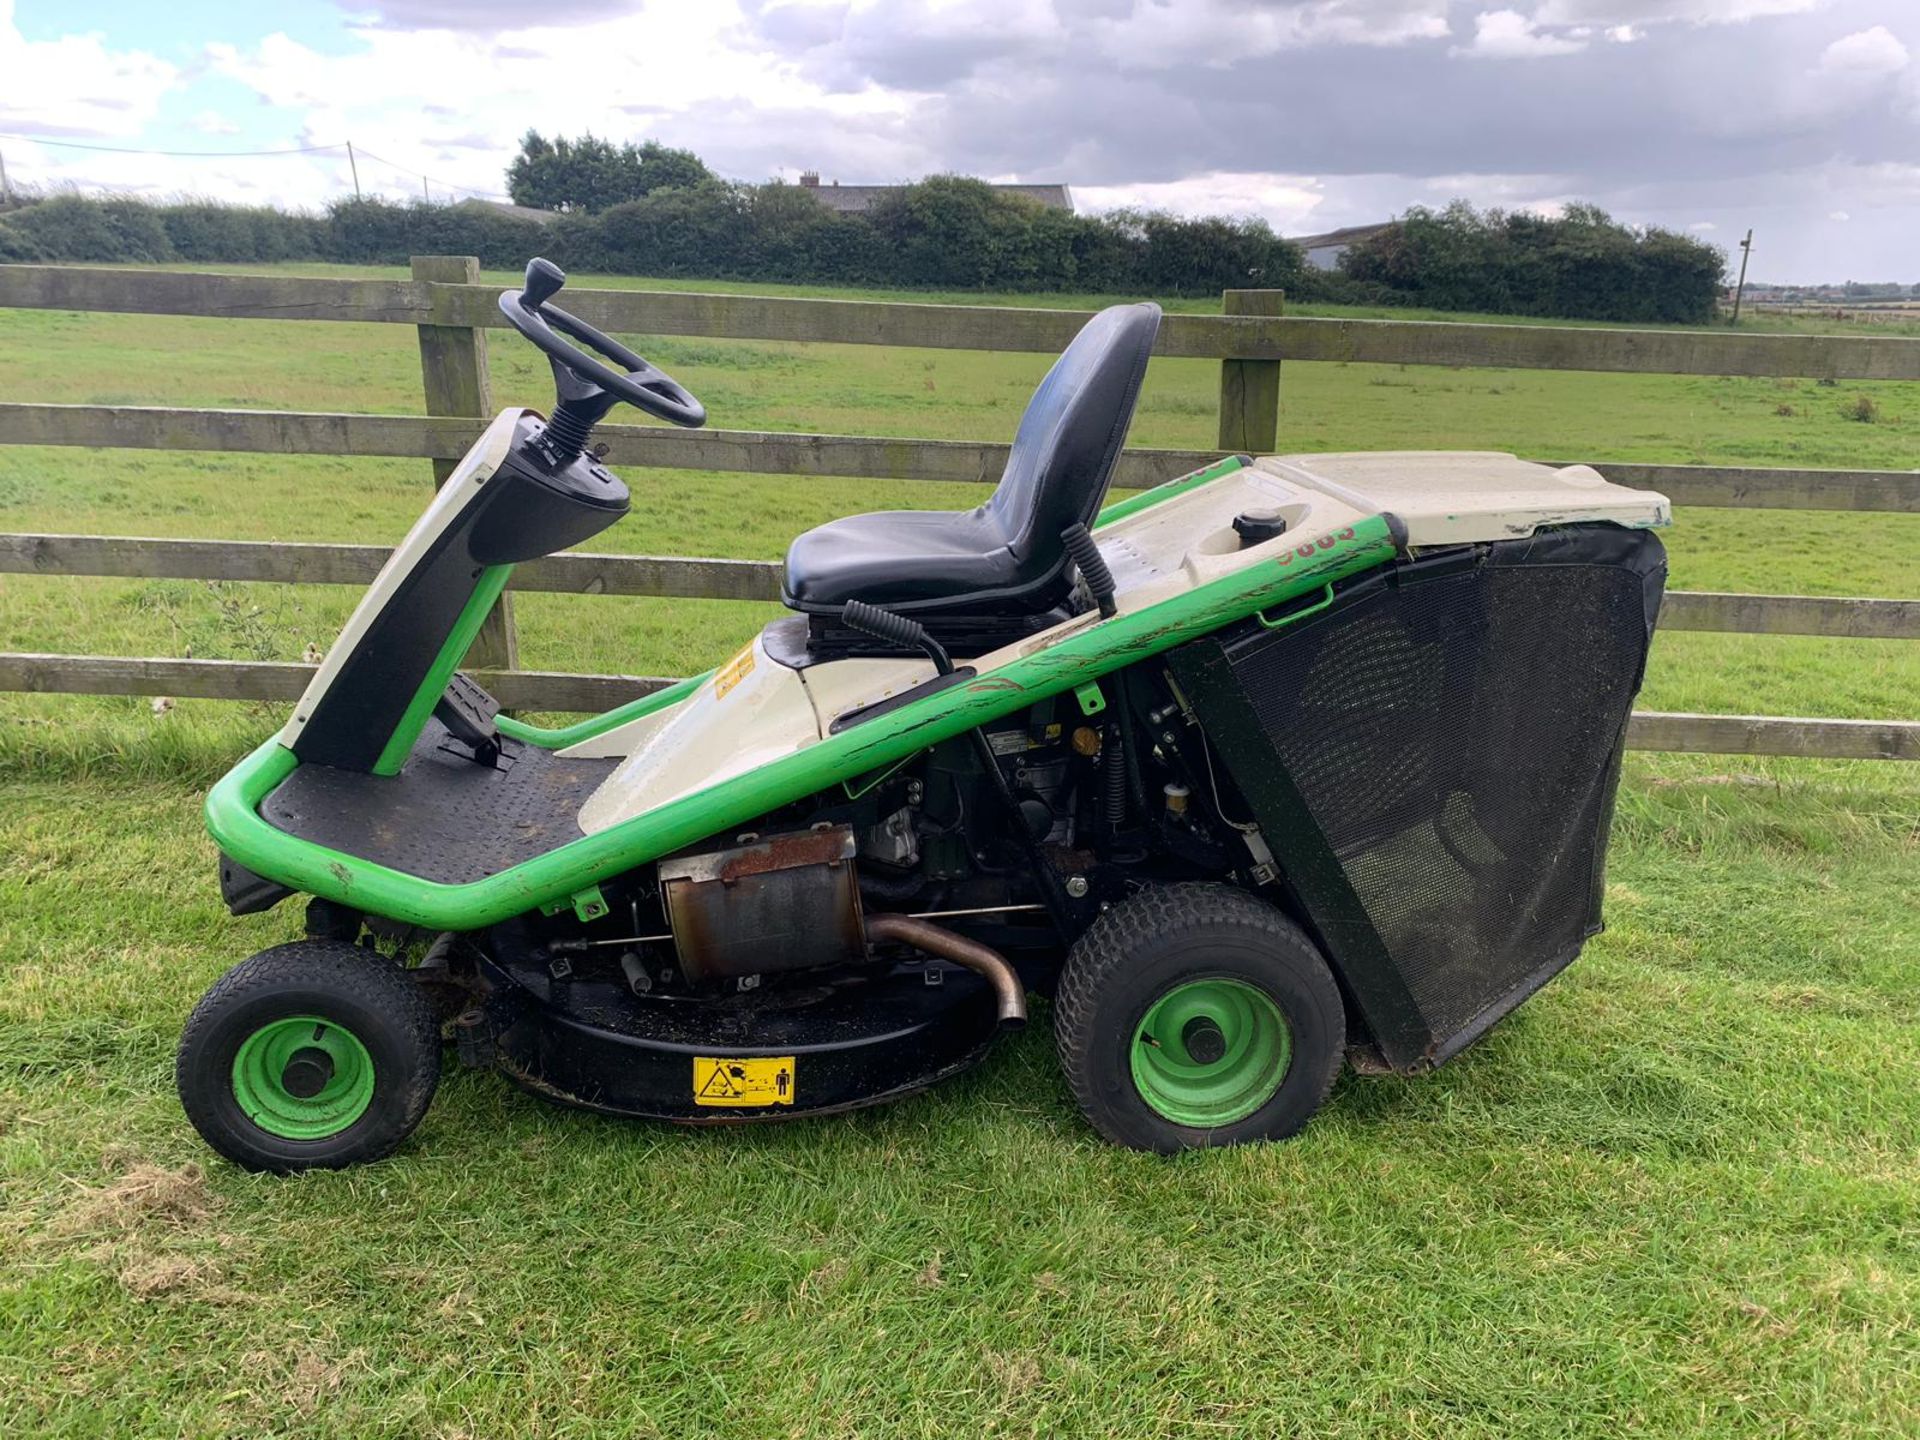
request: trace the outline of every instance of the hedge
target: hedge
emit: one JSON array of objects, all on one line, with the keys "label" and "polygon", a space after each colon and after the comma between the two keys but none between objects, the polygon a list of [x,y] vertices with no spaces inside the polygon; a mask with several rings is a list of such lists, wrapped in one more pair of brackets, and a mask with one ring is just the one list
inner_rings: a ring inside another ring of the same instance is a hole
[{"label": "hedge", "polygon": [[1555,219],[1453,206],[1442,212],[1413,210],[1348,252],[1338,273],[1304,268],[1299,249],[1260,222],[1127,211],[1092,217],[1041,206],[966,177],[938,176],[901,189],[858,216],[829,211],[802,187],[704,182],[664,188],[599,211],[569,211],[541,220],[473,201],[452,206],[349,199],[315,215],[197,201],[163,204],[65,194],[0,213],[0,261],[256,263],[306,259],[400,265],[416,254],[474,254],[491,268],[516,269],[536,253],[583,272],[873,286],[1177,295],[1216,294],[1227,288],[1279,288],[1300,300],[1635,321],[1703,321],[1712,314],[1723,267],[1720,251],[1672,231],[1634,231],[1583,205]]},{"label": "hedge", "polygon": [[1417,207],[1347,251],[1340,260],[1347,279],[1390,292],[1403,303],[1447,309],[1634,322],[1704,322],[1712,318],[1724,273],[1725,257],[1717,248],[1669,230],[1628,228],[1591,205],[1572,205],[1559,217],[1494,210],[1479,212],[1463,201],[1437,212]]},{"label": "hedge", "polygon": [[1300,271],[1300,251],[1256,220],[1182,219],[1157,213],[1090,217],[1041,206],[974,180],[949,175],[903,188],[863,216],[830,212],[804,189],[780,184],[745,186],[715,180],[660,189],[627,203],[535,219],[476,202],[448,205],[358,200],[337,202],[319,215],[225,206],[203,201],[167,204],[65,194],[0,215],[0,260],[110,262],[265,262],[300,259],[396,265],[425,252],[475,254],[490,268],[517,268],[536,253],[581,271],[704,278],[1026,291],[1203,294],[1234,286],[1286,286]]}]

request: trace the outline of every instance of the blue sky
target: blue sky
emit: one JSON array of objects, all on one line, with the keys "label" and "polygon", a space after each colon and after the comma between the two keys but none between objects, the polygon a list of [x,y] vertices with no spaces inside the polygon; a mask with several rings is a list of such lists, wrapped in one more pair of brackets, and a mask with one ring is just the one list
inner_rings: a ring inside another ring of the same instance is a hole
[{"label": "blue sky", "polygon": [[696,150],[724,175],[755,180],[814,168],[847,181],[899,181],[943,170],[1071,184],[1082,209],[1139,203],[1193,213],[1261,214],[1285,234],[1310,233],[1452,199],[1543,209],[1590,199],[1633,223],[1668,225],[1729,246],[1752,225],[1757,279],[1920,279],[1920,0],[543,0],[299,0],[289,3],[0,0],[0,152],[16,182],[318,206],[354,188],[344,148],[289,155],[128,155],[50,143],[216,153],[355,143],[363,190],[393,196],[493,194],[523,130],[659,139]]}]

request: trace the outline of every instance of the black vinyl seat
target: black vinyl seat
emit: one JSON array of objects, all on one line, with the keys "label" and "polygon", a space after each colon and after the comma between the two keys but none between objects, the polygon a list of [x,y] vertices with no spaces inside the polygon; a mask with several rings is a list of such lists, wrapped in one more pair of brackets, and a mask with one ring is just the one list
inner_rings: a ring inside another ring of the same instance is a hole
[{"label": "black vinyl seat", "polygon": [[823,617],[856,599],[926,621],[971,615],[1040,616],[1062,603],[1072,586],[1062,532],[1075,523],[1090,524],[1101,506],[1136,403],[1162,313],[1156,304],[1110,306],[1087,323],[1042,380],[1021,420],[1000,483],[985,504],[968,512],[881,512],[844,518],[807,531],[793,542],[786,559],[783,599],[794,609]]}]

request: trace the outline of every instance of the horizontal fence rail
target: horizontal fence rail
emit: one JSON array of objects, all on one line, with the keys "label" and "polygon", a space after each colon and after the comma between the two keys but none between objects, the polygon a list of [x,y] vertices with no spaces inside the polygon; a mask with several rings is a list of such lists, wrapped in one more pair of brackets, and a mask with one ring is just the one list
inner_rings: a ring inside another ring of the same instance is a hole
[{"label": "horizontal fence rail", "polygon": [[[0,443],[152,449],[459,459],[487,424],[478,418],[0,403]],[[1010,447],[1003,443],[604,424],[595,427],[594,441],[610,446],[606,460],[619,465],[746,473],[992,484],[1000,478]],[[1219,450],[1133,450],[1123,453],[1113,482],[1122,488],[1143,488],[1190,472],[1220,458]],[[1920,509],[1920,477],[1915,477],[1914,508]]]},{"label": "horizontal fence rail", "polygon": [[1920,722],[1908,721],[1713,715],[1637,711],[1630,720],[1627,745],[1636,750],[1742,755],[1767,755],[1843,759],[1920,761]]},{"label": "horizontal fence rail", "polygon": [[1548,464],[1590,463],[1607,479],[1622,486],[1659,490],[1677,505],[1707,508],[1745,508],[1920,512],[1920,471],[1870,471],[1775,467],[1732,467],[1605,461],[1579,462],[1548,460]]},{"label": "horizontal fence rail", "polygon": [[[0,444],[440,459],[461,458],[485,426],[479,418],[0,402]],[[616,424],[596,427],[595,438],[609,445],[608,461],[622,465],[745,473],[993,484],[1003,470],[1010,447],[1003,443],[777,432],[702,430]],[[1554,465],[1589,464],[1616,484],[1659,490],[1679,505],[1716,508],[1810,509],[1920,513],[1920,471],[1874,471],[1680,465],[1598,460],[1547,460]],[[1190,472],[1219,458],[1218,450],[1131,449],[1121,456],[1113,482],[1120,488],[1144,488]]]},{"label": "horizontal fence rail", "polygon": [[[0,573],[26,574],[367,585],[392,552],[385,546],[353,544],[260,542],[69,535],[0,534]],[[516,589],[594,595],[601,594],[766,601],[778,599],[780,567],[772,562],[729,559],[562,553],[516,567],[509,583]]]},{"label": "horizontal fence rail", "polygon": [[[1920,338],[1864,336],[1761,335],[1709,330],[1650,330],[1278,316],[1173,314],[1165,318],[1154,349],[1160,355],[1200,358],[1885,380],[1920,380]],[[1021,307],[975,306],[569,287],[568,310],[605,329],[639,334],[1046,353],[1062,350],[1092,312]],[[506,325],[497,308],[499,285],[14,265],[0,267],[0,307],[289,320],[371,321],[484,329]]]},{"label": "horizontal fence rail", "polygon": [[[285,702],[299,698],[316,667],[283,662],[0,653],[0,690],[73,694],[139,695]],[[1628,746],[1639,750],[1877,760],[1920,760],[1920,722],[1635,712],[1629,727]],[[674,683],[668,678],[478,669],[469,672],[506,707],[531,710],[602,711]]]},{"label": "horizontal fence rail", "polygon": [[[295,662],[15,653],[0,653],[0,691],[59,694],[161,696],[180,698],[290,702],[301,696],[317,667]],[[505,708],[599,713],[674,683],[667,678],[470,668],[465,671],[481,682]]]},{"label": "horizontal fence rail", "polygon": [[[156,578],[301,584],[370,584],[391,552],[386,547],[358,544],[269,542],[51,534],[0,534],[0,574]],[[782,566],[772,561],[568,552],[517,566],[509,585],[516,590],[557,593],[764,601],[779,599]],[[1920,639],[1920,600],[1825,597],[1674,591],[1667,594],[1660,618],[1661,629],[1854,638]]]}]

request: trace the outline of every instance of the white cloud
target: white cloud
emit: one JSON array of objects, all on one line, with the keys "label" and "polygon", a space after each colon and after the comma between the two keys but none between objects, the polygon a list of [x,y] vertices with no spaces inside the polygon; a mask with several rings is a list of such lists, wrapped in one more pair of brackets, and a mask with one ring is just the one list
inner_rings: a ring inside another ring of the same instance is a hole
[{"label": "white cloud", "polygon": [[1849,212],[1842,210],[1835,210],[1828,213],[1828,219],[1837,222],[1848,222],[1851,218]]},{"label": "white cloud", "polygon": [[1533,209],[1547,203],[1563,203],[1569,198],[1565,192],[1567,177],[1546,173],[1521,173],[1515,174],[1467,171],[1423,177],[1422,183],[1425,189],[1440,195],[1472,197],[1476,203]]},{"label": "white cloud", "polygon": [[1453,47],[1450,53],[1475,58],[1498,59],[1518,59],[1556,56],[1577,53],[1585,48],[1585,40],[1566,35],[1549,34],[1539,30],[1531,19],[1515,10],[1503,9],[1476,14],[1474,34],[1471,44]]},{"label": "white cloud", "polygon": [[1716,231],[1719,227],[1712,221],[1697,221],[1688,225],[1687,230],[1694,232],[1704,234]]},{"label": "white cloud", "polygon": [[1130,68],[1157,69],[1186,64],[1230,65],[1248,58],[1319,45],[1391,47],[1448,36],[1447,0],[1286,0],[1252,7],[1243,0],[1141,0],[1124,14],[1098,18],[1088,29],[1097,50],[1108,59]]},{"label": "white cloud", "polygon": [[1541,0],[1533,17],[1538,25],[1590,24],[1604,26],[1676,23],[1699,25],[1741,23],[1755,19],[1806,12],[1819,8],[1829,0]]},{"label": "white cloud", "polygon": [[[529,123],[550,134],[593,133],[618,139],[651,137],[694,146],[722,173],[741,174],[738,145],[750,145],[758,165],[770,134],[819,136],[816,153],[794,158],[843,165],[849,155],[871,156],[880,176],[938,168],[937,160],[919,149],[860,142],[874,129],[899,128],[916,103],[911,95],[874,86],[833,92],[804,77],[774,49],[750,41],[735,0],[653,0],[644,8],[562,28],[406,31],[379,26],[352,29],[357,48],[342,54],[324,54],[282,33],[251,46],[208,45],[212,70],[249,88],[268,104],[304,112],[303,135],[313,144],[346,140],[407,170],[429,174],[458,188],[491,193],[503,190],[505,165]],[[362,183],[389,193],[419,194],[420,179],[362,161]],[[339,191],[337,177],[311,196],[316,200]],[[583,57],[591,56],[591,83],[583,83]]]},{"label": "white cloud", "polygon": [[[215,70],[254,89],[269,104],[346,111],[387,109],[413,116],[439,102],[475,115],[511,111],[555,131],[586,128],[563,117],[588,117],[603,130],[609,115],[635,105],[670,112],[703,99],[749,99],[775,104],[790,94],[773,56],[733,50],[725,41],[736,12],[730,4],[679,5],[658,2],[644,12],[571,28],[472,33],[364,28],[352,31],[359,48],[340,54],[321,53],[284,34],[269,35],[250,50],[219,42],[207,48]],[[583,83],[583,56],[592,56],[592,83]]]},{"label": "white cloud", "polygon": [[[193,61],[191,49],[223,35],[186,8],[166,50],[141,55],[97,6],[69,6],[70,26],[104,31],[28,48],[12,21],[17,0],[0,0],[0,129],[125,145],[214,150],[241,146],[224,125],[237,119],[266,146],[355,140],[367,192],[419,196],[419,175],[386,169],[374,156],[473,190],[494,192],[525,127],[690,146],[723,175],[750,180],[812,166],[849,182],[905,180],[944,169],[1069,182],[1084,208],[1136,205],[1263,216],[1285,234],[1378,220],[1410,203],[1454,198],[1550,213],[1569,199],[1596,200],[1626,219],[1738,235],[1757,224],[1779,273],[1910,273],[1920,204],[1920,37],[1909,20],[1920,0],[1835,0],[1815,18],[1763,19],[1819,8],[1810,0],[1213,0],[554,0],[533,11],[505,0],[334,0],[351,19],[338,55],[283,35],[257,40],[277,11]],[[9,140],[5,159],[16,180],[314,205],[353,191],[344,153],[181,159],[75,151]],[[1465,55],[1510,57],[1475,68],[1446,58],[1453,44]]]},{"label": "white cloud", "polygon": [[934,44],[966,44],[989,34],[996,42],[1005,41],[1021,47],[1066,40],[1066,29],[1050,4],[1021,0],[853,0],[845,6],[842,37],[849,40],[889,38],[909,29],[918,37]]},{"label": "white cloud", "polygon": [[1073,194],[1078,210],[1095,213],[1118,209],[1170,210],[1177,213],[1249,216],[1266,220],[1275,230],[1283,234],[1298,233],[1325,198],[1318,180],[1311,177],[1233,172],[1215,172],[1167,182],[1112,186],[1073,186]]},{"label": "white cloud", "polygon": [[1910,55],[1905,45],[1884,26],[1876,25],[1867,30],[1851,34],[1833,42],[1824,51],[1819,62],[1821,70],[1854,76],[1875,77],[1897,74],[1906,69]]},{"label": "white cloud", "polygon": [[109,49],[99,32],[69,34],[50,41],[27,41],[15,22],[15,0],[0,0],[0,129],[57,136],[117,138],[135,136],[155,115],[161,98],[176,85],[180,74],[175,66],[146,52]]}]

